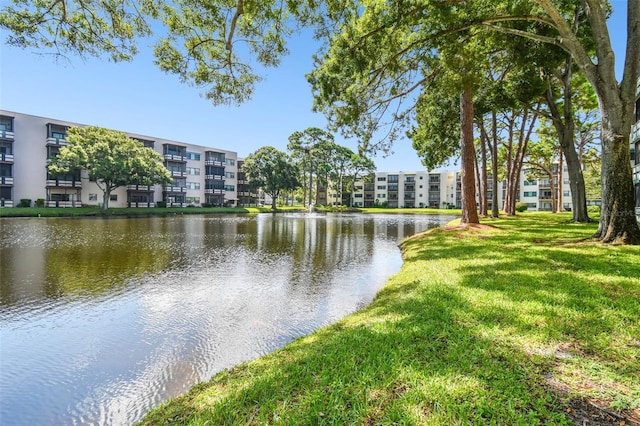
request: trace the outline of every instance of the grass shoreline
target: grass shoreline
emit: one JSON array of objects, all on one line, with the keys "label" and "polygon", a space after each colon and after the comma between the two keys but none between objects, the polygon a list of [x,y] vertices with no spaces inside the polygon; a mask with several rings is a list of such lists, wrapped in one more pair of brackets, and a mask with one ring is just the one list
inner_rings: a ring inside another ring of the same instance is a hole
[{"label": "grass shoreline", "polygon": [[213,379],[147,413],[142,424],[571,424],[597,418],[631,423],[640,419],[640,283],[638,246],[605,246],[590,239],[598,224],[570,224],[570,214],[525,213],[516,217],[482,221],[485,227],[439,228],[405,240],[402,244],[404,263],[400,272],[392,277],[368,307],[270,354],[219,373]]},{"label": "grass shoreline", "polygon": [[[183,208],[175,207],[159,208],[155,207],[147,208],[111,208],[105,213],[98,207],[63,208],[49,207],[14,207],[8,208],[0,208],[0,217],[134,217],[140,217],[163,216],[193,214],[244,214],[273,213],[270,207],[217,207],[209,208],[199,207]],[[435,214],[460,215],[460,210],[424,209],[393,209],[373,208],[361,209],[357,208],[327,207],[316,207],[315,211],[319,212],[352,213],[382,213],[405,214]],[[283,206],[277,208],[276,213],[291,212],[304,212],[308,211],[304,206]]]}]

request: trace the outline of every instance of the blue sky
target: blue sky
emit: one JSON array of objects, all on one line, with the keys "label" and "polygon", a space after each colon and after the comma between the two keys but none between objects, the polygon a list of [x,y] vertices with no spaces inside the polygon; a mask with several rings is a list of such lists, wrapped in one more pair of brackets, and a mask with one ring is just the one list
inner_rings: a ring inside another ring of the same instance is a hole
[{"label": "blue sky", "polygon": [[[214,106],[200,95],[200,90],[182,83],[176,76],[163,73],[152,62],[151,48],[141,44],[141,52],[132,62],[115,64],[99,59],[81,60],[73,57],[70,63],[53,60],[52,55],[43,55],[31,50],[23,50],[5,46],[3,33],[0,49],[0,108],[7,110],[116,129],[139,134],[236,151],[244,157],[262,146],[270,145],[284,151],[290,134],[312,126],[325,127],[324,115],[311,113],[312,101],[311,90],[303,75],[312,69],[311,55],[316,51],[312,38],[299,36],[290,45],[291,54],[284,58],[280,67],[266,70],[265,81],[258,84],[252,100],[238,107]],[[379,171],[416,171],[425,169],[407,139],[394,143],[393,154],[385,158],[379,156],[374,159]],[[614,14],[609,23],[613,47],[616,53],[618,70],[622,67],[626,37],[626,1],[613,0]],[[336,141],[355,150],[357,141],[344,140],[336,135]]]}]

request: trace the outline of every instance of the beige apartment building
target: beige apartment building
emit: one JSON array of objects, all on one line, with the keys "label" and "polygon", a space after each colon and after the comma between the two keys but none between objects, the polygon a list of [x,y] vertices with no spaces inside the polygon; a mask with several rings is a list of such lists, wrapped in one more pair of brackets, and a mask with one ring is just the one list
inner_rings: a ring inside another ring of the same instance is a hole
[{"label": "beige apartment building", "polygon": [[[86,171],[78,171],[67,176],[53,176],[48,173],[47,164],[66,143],[66,130],[72,126],[83,127],[87,125],[8,111],[0,110],[0,205],[4,207],[18,206],[22,200],[29,200],[30,205],[69,207],[79,207],[85,205],[99,205],[102,201],[102,192],[94,182],[89,181]],[[110,207],[153,207],[160,201],[169,206],[209,205],[214,206],[234,206],[252,201],[247,184],[238,171],[239,160],[236,152],[149,136],[127,133],[127,135],[161,154],[165,165],[173,177],[173,182],[166,186],[151,186],[131,185],[117,189],[111,194]]]}]

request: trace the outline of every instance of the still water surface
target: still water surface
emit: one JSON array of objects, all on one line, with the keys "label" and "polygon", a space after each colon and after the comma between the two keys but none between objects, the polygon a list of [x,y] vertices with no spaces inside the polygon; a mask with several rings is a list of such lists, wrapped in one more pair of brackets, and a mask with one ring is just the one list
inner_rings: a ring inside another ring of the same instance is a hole
[{"label": "still water surface", "polygon": [[185,216],[126,219],[1,219],[0,224],[0,421],[2,425],[130,424],[140,419],[150,408],[185,391],[223,369],[267,353],[306,333],[335,321],[369,303],[390,275],[400,270],[401,258],[397,243],[405,237],[453,219],[445,216],[371,215],[266,214],[254,216]]}]

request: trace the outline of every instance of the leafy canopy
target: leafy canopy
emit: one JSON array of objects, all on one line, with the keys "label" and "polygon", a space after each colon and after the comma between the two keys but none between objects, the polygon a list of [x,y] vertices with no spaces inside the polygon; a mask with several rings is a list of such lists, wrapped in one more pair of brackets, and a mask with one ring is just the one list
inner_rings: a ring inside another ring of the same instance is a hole
[{"label": "leafy canopy", "polygon": [[109,201],[107,196],[113,189],[126,185],[135,184],[147,186],[157,184],[167,184],[171,182],[172,178],[168,170],[164,167],[162,157],[156,152],[121,132],[98,127],[89,126],[84,128],[74,127],[68,129],[67,138],[69,145],[62,147],[57,155],[48,167],[50,172],[54,174],[66,174],[75,169],[82,169],[87,171],[89,179],[96,182],[105,194],[105,204]]}]

